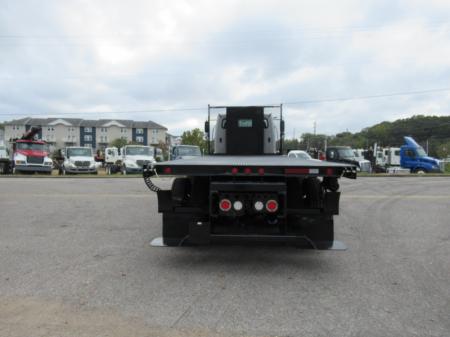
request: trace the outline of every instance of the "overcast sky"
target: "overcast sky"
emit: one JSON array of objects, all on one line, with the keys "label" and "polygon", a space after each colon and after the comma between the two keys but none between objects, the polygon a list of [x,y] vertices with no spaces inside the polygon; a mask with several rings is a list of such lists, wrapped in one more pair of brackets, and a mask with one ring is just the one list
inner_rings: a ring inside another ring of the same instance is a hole
[{"label": "overcast sky", "polygon": [[[169,132],[176,134],[193,127],[202,127],[208,105],[255,105],[284,103],[287,137],[313,131],[314,120],[319,133],[332,134],[348,130],[353,132],[382,121],[408,117],[416,114],[435,115],[450,115],[450,0],[362,1],[305,1],[218,1],[214,0],[182,1],[120,1],[0,0],[0,121],[27,116],[59,116],[89,118],[116,118],[154,121],[169,128]],[[391,96],[372,98],[365,97],[386,94]],[[366,99],[344,100],[357,97]]]}]

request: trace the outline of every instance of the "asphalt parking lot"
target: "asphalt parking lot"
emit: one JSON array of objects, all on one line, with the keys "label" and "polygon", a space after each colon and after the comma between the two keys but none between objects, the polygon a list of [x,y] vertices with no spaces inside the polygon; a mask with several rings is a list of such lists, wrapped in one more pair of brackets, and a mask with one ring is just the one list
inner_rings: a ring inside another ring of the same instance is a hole
[{"label": "asphalt parking lot", "polygon": [[[154,248],[148,243],[161,232],[161,219],[157,212],[156,196],[147,189],[141,179],[123,178],[114,179],[34,178],[0,178],[0,336],[307,336],[450,336],[450,179],[446,177],[409,177],[342,179],[341,213],[336,219],[336,237],[348,246],[347,251],[316,251],[282,247],[208,247]],[[168,181],[160,181],[161,185],[168,186]]]}]

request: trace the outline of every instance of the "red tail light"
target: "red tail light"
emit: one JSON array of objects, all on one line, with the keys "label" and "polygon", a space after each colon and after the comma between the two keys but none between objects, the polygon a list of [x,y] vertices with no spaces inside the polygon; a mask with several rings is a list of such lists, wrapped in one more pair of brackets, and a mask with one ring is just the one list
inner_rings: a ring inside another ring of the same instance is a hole
[{"label": "red tail light", "polygon": [[247,174],[251,174],[252,173],[251,168],[248,167],[244,169],[244,173]]},{"label": "red tail light", "polygon": [[232,205],[231,201],[228,199],[222,199],[219,203],[219,207],[221,211],[226,212],[227,212],[231,209]]},{"label": "red tail light", "polygon": [[164,173],[167,174],[171,174],[172,172],[172,171],[171,167],[168,167],[164,168]]},{"label": "red tail light", "polygon": [[277,211],[278,209],[278,202],[275,200],[271,199],[266,202],[266,210],[271,213],[273,213]]},{"label": "red tail light", "polygon": [[265,173],[265,172],[264,168],[259,168],[258,171],[259,176],[260,175],[264,175]]},{"label": "red tail light", "polygon": [[231,169],[231,173],[234,175],[238,173],[238,168],[235,167]]}]

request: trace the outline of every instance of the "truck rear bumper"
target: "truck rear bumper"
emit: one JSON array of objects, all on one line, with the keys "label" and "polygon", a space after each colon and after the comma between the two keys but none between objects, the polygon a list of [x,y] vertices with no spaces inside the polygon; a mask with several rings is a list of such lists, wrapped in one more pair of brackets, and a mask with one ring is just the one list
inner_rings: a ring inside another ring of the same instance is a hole
[{"label": "truck rear bumper", "polygon": [[[235,235],[211,235],[211,243],[222,244],[227,244],[234,245],[239,244],[248,245],[249,243],[258,244],[291,244],[301,248],[318,249],[306,236],[275,236],[247,235],[243,236]],[[328,249],[329,250],[347,250],[347,246],[341,241],[334,240]],[[163,237],[156,237],[149,244],[154,247],[169,247],[164,242]],[[191,244],[187,238],[186,240],[182,242],[180,246],[190,246]]]},{"label": "truck rear bumper", "polygon": [[97,173],[97,168],[74,168],[65,168],[66,173],[73,174],[80,174],[87,173],[85,174],[93,173]]},{"label": "truck rear bumper", "polygon": [[143,168],[131,168],[127,167],[126,169],[126,173],[128,174],[141,173],[143,172]]},{"label": "truck rear bumper", "polygon": [[15,167],[15,171],[18,172],[45,172],[47,173],[52,172],[52,166],[41,166],[23,165],[16,165]]}]

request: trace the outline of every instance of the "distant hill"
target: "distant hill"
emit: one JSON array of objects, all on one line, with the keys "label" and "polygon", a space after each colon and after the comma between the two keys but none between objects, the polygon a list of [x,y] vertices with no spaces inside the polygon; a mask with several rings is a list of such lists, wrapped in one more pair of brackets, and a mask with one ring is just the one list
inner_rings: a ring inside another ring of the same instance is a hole
[{"label": "distant hill", "polygon": [[429,155],[442,158],[450,155],[450,116],[429,116],[417,115],[410,118],[401,119],[391,122],[383,122],[364,129],[356,133],[345,132],[339,133],[334,136],[306,134],[302,134],[302,140],[296,144],[292,141],[287,143],[286,149],[293,147],[303,148],[312,147],[323,148],[324,139],[326,138],[329,145],[348,145],[354,148],[367,148],[374,145],[375,141],[379,146],[398,146],[403,145],[403,136],[411,136],[426,149],[427,140],[428,142]]}]

